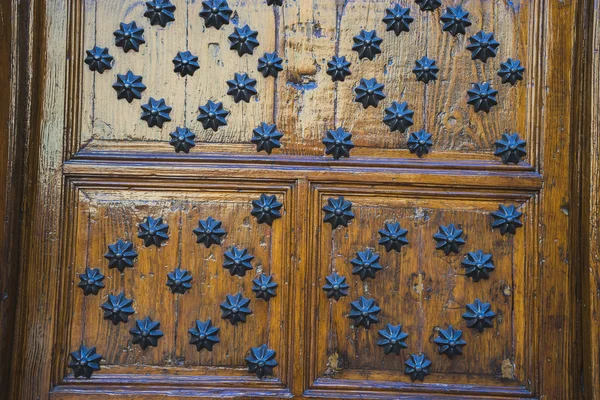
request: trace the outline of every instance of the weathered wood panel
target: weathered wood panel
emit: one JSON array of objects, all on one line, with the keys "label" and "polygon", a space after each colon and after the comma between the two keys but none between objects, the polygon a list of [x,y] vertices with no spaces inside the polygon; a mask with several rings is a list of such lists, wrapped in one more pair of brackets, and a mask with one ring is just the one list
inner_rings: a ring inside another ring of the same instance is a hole
[{"label": "weathered wood panel", "polygon": [[[235,192],[219,190],[191,192],[160,191],[102,190],[91,188],[80,191],[75,235],[77,239],[70,279],[70,298],[65,304],[70,310],[69,348],[77,348],[82,343],[92,343],[102,350],[107,373],[130,370],[126,367],[136,366],[135,374],[147,373],[157,366],[175,369],[187,374],[240,375],[250,348],[266,344],[277,351],[279,362],[283,364],[288,357],[286,353],[287,317],[289,302],[287,241],[288,217],[292,210],[284,210],[284,218],[270,226],[258,223],[250,214],[252,200],[256,199],[264,192],[250,191]],[[158,347],[144,350],[132,343],[129,331],[137,320],[148,316],[160,323],[164,336],[158,340]],[[169,239],[160,247],[145,247],[137,235],[137,226],[146,216],[161,217],[169,226]],[[138,255],[134,268],[127,268],[123,273],[108,267],[108,262],[104,257],[108,246],[118,239],[133,242]],[[134,301],[135,314],[130,316],[128,322],[115,325],[103,319],[101,305],[108,300],[108,294],[116,295],[121,292]],[[204,350],[200,352],[190,343],[188,331],[196,319],[212,321],[219,330],[220,343],[210,352]],[[249,299],[252,312],[247,321],[234,326],[227,320],[222,319],[220,305],[228,295],[239,293]],[[197,243],[193,232],[199,221],[210,216],[221,221],[227,233],[221,246],[214,245],[209,248]],[[233,276],[223,267],[224,253],[233,246],[246,249],[254,256],[252,269],[244,277]],[[84,296],[77,283],[86,266],[99,269],[105,276],[105,288],[97,295]],[[167,276],[177,267],[190,271],[192,288],[184,294],[173,294],[166,284]],[[277,284],[277,295],[268,301],[256,298],[251,281],[261,274],[271,275]],[[286,203],[286,192],[265,189],[266,193],[276,194],[281,202]],[[275,368],[275,378],[280,379],[283,368]]]},{"label": "weathered wood panel", "polygon": [[[508,383],[527,387],[528,369],[521,363],[535,352],[528,338],[527,295],[535,283],[527,276],[532,267],[526,251],[531,224],[528,217],[524,218],[525,229],[512,236],[503,236],[491,227],[491,212],[496,211],[499,203],[520,204],[522,199],[506,199],[491,195],[478,200],[432,193],[421,195],[407,193],[371,194],[359,191],[341,192],[325,187],[320,189],[319,202],[325,204],[327,198],[342,195],[353,204],[354,219],[347,228],[331,229],[329,225],[319,226],[313,249],[317,249],[315,285],[319,290],[325,283],[325,277],[335,272],[346,277],[349,285],[348,296],[336,301],[328,299],[322,289],[316,292],[314,347],[311,359],[316,365],[317,377],[331,380],[356,379],[374,381],[363,384],[376,386],[379,380],[386,380],[390,373],[397,372],[393,381],[410,382],[409,376],[403,375],[405,359],[412,353],[425,353],[433,362],[432,368],[443,381],[447,373],[452,375],[456,385],[446,386],[445,391],[459,390],[474,375],[488,380],[487,385],[502,387]],[[466,305],[478,298],[490,303],[497,315],[493,327],[481,333],[466,326],[462,317]],[[476,282],[465,276],[461,263],[467,253],[478,250],[492,254],[495,268],[489,279]],[[351,302],[360,297],[374,298],[381,309],[378,323],[367,329],[353,325],[348,316]],[[451,360],[445,355],[440,355],[434,341],[440,328],[445,330],[449,324],[463,331],[464,357],[458,356]],[[408,336],[406,342],[409,349],[402,350],[400,355],[387,355],[377,346],[378,332],[388,324],[401,325]],[[451,223],[458,224],[466,243],[458,254],[445,255],[442,250],[436,250],[433,236],[440,227]],[[379,254],[382,270],[376,273],[376,278],[363,281],[352,273],[353,267],[350,261],[356,257],[356,253],[368,248]],[[408,244],[399,252],[387,252],[384,246],[378,244],[380,237],[377,231],[396,221],[408,232]],[[527,214],[531,208],[525,203],[519,208]]]},{"label": "weathered wood panel", "polygon": [[[113,69],[102,74],[84,73],[82,91],[84,125],[80,134],[80,146],[85,151],[132,151],[172,153],[168,134],[178,126],[186,126],[196,133],[198,145],[191,154],[218,152],[254,155],[257,149],[250,142],[252,130],[262,122],[276,123],[284,134],[283,147],[274,154],[324,156],[322,141],[326,130],[341,126],[353,133],[356,148],[351,155],[363,157],[410,157],[406,143],[409,132],[424,129],[433,134],[433,158],[470,158],[492,160],[495,141],[505,132],[518,132],[526,140],[529,134],[528,93],[535,65],[527,65],[531,60],[530,3],[518,1],[507,3],[468,1],[462,5],[470,14],[472,26],[467,28],[467,34],[454,37],[443,31],[440,19],[446,7],[430,12],[421,11],[416,3],[407,3],[414,20],[409,31],[398,36],[386,30],[382,19],[389,4],[385,1],[291,1],[276,9],[257,0],[249,2],[232,2],[232,23],[218,30],[206,27],[199,16],[200,2],[176,1],[175,21],[165,28],[151,26],[143,14],[145,7],[142,2],[89,1],[85,3],[83,26],[85,49],[98,45],[108,47],[115,60]],[[140,99],[130,104],[117,100],[112,85],[117,73],[124,74],[129,70],[143,76],[147,88]],[[383,122],[384,110],[393,101],[406,101],[415,113],[415,124],[407,133],[391,132]],[[498,91],[499,105],[489,114],[474,111],[466,102],[472,83],[490,81]],[[501,43],[497,55],[486,63],[471,60],[471,54],[466,48],[468,38],[481,30],[492,32]],[[228,125],[215,132],[203,129],[197,119],[197,108],[209,99],[222,102],[230,113]],[[138,52],[126,52],[115,46],[112,34],[120,22],[132,21],[144,28],[145,43]],[[139,119],[140,107],[151,98],[164,98],[172,108],[171,121],[162,128],[148,129],[145,122]],[[354,89],[362,78],[374,78],[385,85],[386,98],[375,108],[365,109],[354,101]],[[253,55],[240,56],[229,48],[228,36],[234,27],[246,24],[259,32],[259,45]],[[246,72],[257,81],[258,95],[248,103],[234,103],[225,83],[237,72]],[[357,52],[352,50],[353,38],[361,29],[374,30],[383,40],[382,53],[373,60],[359,60]],[[508,57],[521,59],[526,68],[526,79],[515,86],[503,84],[496,71]],[[284,60],[284,69],[277,78],[264,78],[257,70],[257,59],[267,51],[277,51]],[[187,49],[199,57],[200,69],[184,79],[173,72],[172,60],[176,53]],[[416,60],[424,56],[435,59],[440,69],[437,80],[426,85],[417,81],[412,71]],[[346,56],[351,63],[352,74],[343,82],[333,82],[326,73],[327,63],[333,55]]]}]

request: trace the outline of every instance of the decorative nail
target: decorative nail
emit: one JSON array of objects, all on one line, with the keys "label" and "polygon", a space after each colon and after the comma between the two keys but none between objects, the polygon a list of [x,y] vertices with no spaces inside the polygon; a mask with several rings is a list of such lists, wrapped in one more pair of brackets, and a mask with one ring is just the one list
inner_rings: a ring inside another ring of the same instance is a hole
[{"label": "decorative nail", "polygon": [[351,220],[355,217],[353,212],[351,211],[352,203],[345,200],[343,196],[340,196],[338,199],[330,198],[326,201],[329,203],[322,208],[325,214],[324,218],[324,222],[329,222],[332,226],[333,230],[334,229],[341,225],[347,227],[350,220]]},{"label": "decorative nail", "polygon": [[370,106],[377,107],[380,100],[384,99],[386,97],[383,92],[384,86],[383,84],[379,84],[375,78],[369,79],[361,78],[358,86],[353,89],[356,95],[355,102],[358,102],[362,104],[364,109],[368,108]]},{"label": "decorative nail", "polygon": [[87,296],[91,294],[97,295],[100,289],[106,287],[102,281],[104,280],[104,276],[98,268],[91,269],[87,267],[85,273],[79,275],[80,281],[78,285],[83,291],[84,295]]},{"label": "decorative nail", "polygon": [[130,103],[135,99],[141,99],[141,92],[146,91],[146,87],[142,82],[142,76],[138,76],[134,74],[129,70],[125,75],[117,74],[117,81],[113,84],[113,88],[117,91],[117,99],[126,99]]},{"label": "decorative nail", "polygon": [[227,295],[225,302],[221,303],[220,307],[222,311],[222,319],[228,319],[233,326],[240,322],[245,323],[247,315],[252,313],[248,306],[250,304],[250,300],[243,297],[241,293],[234,295]]},{"label": "decorative nail", "polygon": [[146,247],[153,245],[161,247],[162,242],[169,238],[168,233],[168,225],[164,223],[161,217],[155,219],[149,216],[144,219],[144,221],[138,225],[138,238],[142,238]]},{"label": "decorative nail", "polygon": [[151,25],[159,25],[164,28],[168,22],[171,22],[175,20],[174,16],[174,12],[177,8],[168,0],[155,0],[153,1],[147,1],[146,4],[147,9],[144,14],[145,17],[149,18]]},{"label": "decorative nail", "polygon": [[113,58],[108,52],[108,48],[102,48],[95,45],[92,50],[86,50],[87,55],[84,61],[89,67],[90,71],[96,71],[102,73],[108,69],[112,69]]},{"label": "decorative nail", "polygon": [[257,222],[260,224],[265,223],[272,226],[273,221],[277,219],[281,218],[281,214],[280,209],[282,208],[283,204],[278,201],[275,195],[271,195],[261,194],[258,200],[253,200],[252,202],[253,208],[250,214],[257,218]]},{"label": "decorative nail", "polygon": [[70,354],[71,359],[68,365],[73,371],[74,377],[77,378],[84,375],[88,379],[92,377],[93,372],[100,370],[100,365],[99,363],[102,358],[102,356],[96,353],[96,347],[88,348],[82,344],[78,350],[71,353]]},{"label": "decorative nail", "polygon": [[366,299],[365,297],[361,296],[359,300],[351,302],[351,310],[349,314],[349,318],[353,320],[355,326],[362,326],[369,330],[371,324],[378,323],[379,321],[377,317],[378,313],[380,312],[380,308],[375,304],[375,299]]},{"label": "decorative nail", "polygon": [[134,264],[134,261],[138,255],[138,254],[134,249],[133,243],[125,241],[118,239],[117,242],[108,246],[108,252],[103,256],[109,261],[108,268],[117,268],[120,272],[124,272],[125,268],[133,268]]},{"label": "decorative nail", "polygon": [[114,325],[118,325],[120,322],[127,323],[129,316],[135,313],[135,312],[132,306],[134,300],[126,298],[125,294],[126,293],[122,292],[116,296],[109,294],[109,298],[106,302],[101,305],[101,307],[104,311],[103,319],[110,320]]},{"label": "decorative nail", "polygon": [[160,322],[154,322],[150,317],[146,317],[142,320],[136,320],[134,328],[130,329],[130,333],[132,336],[132,344],[139,344],[144,351],[148,346],[156,347],[159,339],[163,336],[163,332],[159,329],[160,327]]},{"label": "decorative nail", "polygon": [[221,245],[221,238],[226,235],[226,231],[221,228],[223,222],[216,220],[209,216],[206,220],[199,220],[199,224],[198,228],[194,229],[193,232],[197,237],[195,242],[204,244],[206,248],[210,248],[211,245]]},{"label": "decorative nail", "polygon": [[135,21],[128,24],[124,23],[120,23],[120,28],[113,33],[115,37],[115,43],[117,47],[122,47],[126,54],[129,50],[139,51],[139,46],[145,42],[143,37],[144,29],[142,28],[138,28]]}]

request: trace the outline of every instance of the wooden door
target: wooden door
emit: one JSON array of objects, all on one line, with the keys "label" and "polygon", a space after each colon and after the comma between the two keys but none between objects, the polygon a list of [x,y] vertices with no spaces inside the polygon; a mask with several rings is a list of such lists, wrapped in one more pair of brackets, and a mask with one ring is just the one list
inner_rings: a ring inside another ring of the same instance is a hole
[{"label": "wooden door", "polygon": [[483,398],[572,398],[576,390],[575,272],[569,258],[576,239],[571,229],[571,187],[575,185],[571,127],[571,93],[577,2],[537,0],[492,1],[382,0],[270,0],[220,1],[41,0],[30,3],[33,122],[31,177],[27,189],[23,272],[11,390],[14,399],[153,398],[174,397]]}]

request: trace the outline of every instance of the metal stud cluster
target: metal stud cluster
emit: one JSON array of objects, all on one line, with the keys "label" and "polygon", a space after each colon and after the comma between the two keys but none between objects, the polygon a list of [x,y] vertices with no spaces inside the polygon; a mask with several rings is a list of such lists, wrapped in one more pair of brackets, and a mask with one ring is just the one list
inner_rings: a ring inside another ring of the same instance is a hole
[{"label": "metal stud cluster", "polygon": [[[161,217],[148,216],[138,223],[138,233],[139,245],[146,251],[168,245],[170,237],[168,223]],[[105,256],[109,270],[116,269],[122,274],[127,274],[128,270],[134,268],[138,255],[133,242],[118,238],[114,243],[108,244]],[[137,312],[134,308],[134,299],[127,297],[125,292],[121,291],[118,295],[109,294],[106,302],[101,305],[104,319],[115,325],[131,323],[129,317]],[[142,319],[136,319],[130,331],[132,344],[139,345],[142,350],[158,346],[160,340],[164,335],[159,321],[154,321],[151,316],[146,316]],[[271,226],[282,217],[283,204],[277,200],[277,195],[262,194],[256,199],[250,201],[249,213],[256,218],[257,223]],[[231,245],[223,251],[223,269],[228,271],[231,276],[243,279],[249,271],[254,269],[253,263],[254,257],[247,249]],[[208,249],[214,246],[221,246],[226,238],[227,232],[220,221],[211,216],[198,220],[198,226],[192,231],[198,244]],[[220,305],[222,319],[229,321],[233,326],[246,322],[248,316],[252,314],[251,301],[241,293],[227,294]],[[259,378],[272,374],[277,362],[275,358],[275,351],[263,344],[258,347],[250,349],[246,359],[249,372],[255,373]],[[205,321],[197,320],[189,331],[191,345],[195,345],[198,351],[204,350],[212,351],[214,346],[219,343],[219,328],[209,319]],[[93,372],[100,369],[99,363],[101,356],[97,354],[95,348],[87,348],[82,344],[79,350],[72,353],[69,365],[73,370],[75,377],[83,376],[90,378]],[[189,291],[194,289],[192,272],[179,266],[166,273],[165,285],[173,295],[184,295]],[[104,282],[105,277],[99,269],[86,267],[84,272],[79,275],[79,284],[84,296],[97,295],[105,287]],[[277,295],[278,284],[274,276],[261,273],[256,275],[252,281],[252,291],[257,299],[268,302]]]},{"label": "metal stud cluster", "polygon": [[[357,252],[350,262],[353,274],[362,281],[370,279],[385,279],[385,268],[381,263],[381,256],[371,247]],[[432,236],[436,250],[448,258],[459,253],[468,242],[461,225],[450,224],[440,225],[437,232]],[[363,327],[369,331],[371,326],[379,323],[379,316],[381,309],[375,298],[360,296],[351,302],[348,317],[352,321],[352,327]],[[348,228],[355,216],[352,202],[342,197],[327,199],[327,203],[323,206],[323,222],[331,224],[332,230]],[[456,325],[449,324],[444,328],[436,328],[437,336],[433,340],[439,354],[452,359],[463,354],[463,348],[468,343],[463,337],[463,330],[457,329]],[[481,250],[466,252],[461,264],[465,271],[465,277],[475,283],[481,280],[487,280],[494,271],[493,256]],[[398,221],[386,221],[383,227],[378,232],[380,238],[378,244],[385,250],[389,257],[402,252],[404,247],[410,246],[409,231],[402,228]],[[483,333],[487,327],[491,329],[496,315],[491,305],[477,298],[471,303],[466,305],[462,318],[465,326]],[[490,230],[499,230],[501,234],[516,234],[518,228],[524,226],[521,221],[522,213],[513,205],[499,205],[498,211],[490,213]],[[384,328],[378,331],[379,338],[377,345],[382,348],[385,354],[401,355],[401,351],[409,347],[406,341],[410,334],[402,330],[402,324],[395,325],[388,322]],[[430,373],[432,362],[423,351],[416,353],[411,353],[405,363],[405,372],[413,381],[418,380],[423,381]],[[350,286],[346,278],[333,271],[330,275],[325,277],[325,284],[321,287],[328,298],[338,302],[349,295]]]},{"label": "metal stud cluster", "polygon": [[[219,30],[229,24],[234,12],[225,0],[204,0],[199,13],[206,27]],[[497,55],[500,44],[494,37],[494,33],[481,30],[470,36],[466,48],[470,52],[473,60],[486,63]],[[441,29],[454,37],[466,35],[472,24],[469,13],[461,5],[447,7],[440,17]],[[489,113],[498,103],[497,92],[490,82],[475,82],[467,91],[467,102],[475,111]],[[257,81],[247,72],[238,72],[228,82],[227,95],[232,96],[235,103],[258,101]],[[352,134],[341,127],[326,131],[323,143],[326,155],[331,155],[334,160],[350,157],[350,150],[355,146],[351,139]],[[359,60],[374,61],[382,52],[383,38],[378,36],[376,30],[362,30],[353,39],[352,50],[357,53]],[[247,25],[234,27],[228,38],[230,48],[240,56],[251,54],[260,46],[259,33]],[[374,78],[364,77],[354,89],[355,96],[354,101],[361,104],[363,108],[378,107],[380,101],[386,98],[384,85]],[[394,132],[406,133],[413,124],[414,113],[406,102],[393,101],[391,106],[385,109],[384,123]],[[144,31],[136,22],[122,23],[114,33],[116,46],[121,47],[125,53],[132,51],[137,52],[145,44]],[[525,143],[517,133],[506,133],[496,143],[496,155],[500,157],[503,163],[517,163],[526,155]],[[397,36],[410,31],[410,26],[414,19],[409,9],[396,4],[386,10],[382,19],[386,32],[391,32]],[[284,135],[274,125],[264,122],[254,130],[250,142],[256,145],[257,152],[265,151],[269,156],[273,150],[282,147],[280,140]],[[147,122],[148,126],[162,128],[164,123],[171,121],[171,108],[163,98],[150,97],[148,102],[142,105],[141,119]],[[119,99],[125,99],[130,103],[136,99],[141,99],[145,87],[141,77],[128,70],[124,75],[117,74],[117,80],[113,86]],[[228,110],[224,110],[222,102],[210,100],[199,108],[198,118],[204,129],[216,130],[227,125]],[[155,0],[146,3],[145,15],[152,26],[157,25],[164,28],[175,20],[176,8],[169,0]],[[416,80],[428,85],[437,82],[440,70],[435,61],[425,55],[416,60],[412,70]],[[410,152],[420,158],[429,153],[433,144],[432,136],[425,128],[408,132],[407,147]],[[85,61],[90,70],[101,73],[112,68],[114,61],[107,48],[95,46],[87,51]],[[200,67],[197,56],[188,51],[179,51],[173,60],[174,72],[183,77],[192,77]],[[501,63],[497,73],[503,84],[514,85],[523,78],[525,69],[517,59],[510,58]],[[276,79],[283,68],[283,59],[275,52],[266,52],[258,61],[257,70],[265,78],[272,77]],[[170,142],[176,153],[188,153],[195,145],[196,134],[185,127],[178,127],[170,135]],[[352,74],[350,62],[342,55],[336,54],[327,63],[326,72],[336,84]],[[416,0],[421,12],[432,12],[442,6],[441,0]],[[269,6],[283,6],[283,0],[266,0]],[[346,132],[343,139],[332,138],[332,132]],[[273,135],[263,133],[266,125],[273,130]]]},{"label": "metal stud cluster", "polygon": [[[221,29],[224,25],[229,25],[233,12],[226,0],[206,0],[202,2],[199,14],[207,28]],[[140,51],[140,47],[146,43],[144,36],[145,29],[138,26],[138,22],[133,21],[129,23],[122,22],[114,34],[116,46],[122,48],[125,53]],[[126,99],[129,103],[142,98],[142,94],[147,88],[143,83],[143,78],[130,70],[123,74],[117,74],[113,87],[117,93],[117,99]],[[150,128],[155,127],[162,129],[164,124],[170,122],[172,109],[164,98],[150,97],[147,103],[141,104],[142,113],[140,118],[145,121]],[[231,112],[223,108],[223,103],[209,99],[205,104],[199,106],[197,119],[202,125],[203,129],[216,131],[222,127],[227,126],[227,118]],[[232,96],[235,103],[257,101],[256,80],[247,73],[240,72],[234,75],[233,79],[227,81],[228,89],[226,94]],[[151,26],[166,27],[176,19],[177,7],[169,0],[156,0],[146,2],[146,10],[144,14]],[[231,50],[236,51],[240,57],[253,53],[260,44],[257,32],[247,25],[234,27],[232,33],[228,35]],[[262,123],[254,132],[251,142],[256,144],[257,151],[265,151],[268,155],[275,149],[281,147],[280,139],[283,135],[275,126]],[[113,68],[115,62],[107,47],[95,46],[86,52],[85,62],[91,71],[102,73]],[[200,68],[199,57],[188,50],[178,51],[173,60],[173,71],[184,79],[192,78],[195,72]],[[176,153],[188,153],[195,145],[196,134],[187,127],[177,127],[170,134],[169,143]],[[257,70],[266,78],[271,77],[276,78],[283,69],[283,59],[275,52],[266,52],[258,61]],[[283,6],[283,0],[267,0],[269,6]],[[264,131],[265,126],[269,127],[270,131]]]},{"label": "metal stud cluster", "polygon": [[[479,31],[468,38],[469,43],[465,48],[471,52],[471,58],[485,63],[491,58],[496,57],[500,43],[495,40],[493,32]],[[353,39],[352,50],[357,52],[359,60],[374,61],[382,52],[381,44],[385,40],[378,36],[376,30],[366,30],[362,29]],[[386,98],[385,87],[374,78],[361,78],[359,83],[354,89],[355,96],[354,101],[361,104],[364,109],[371,107],[377,108],[380,101]],[[489,113],[498,102],[497,97],[498,91],[493,88],[490,82],[475,83],[467,92],[467,103],[473,106],[475,112],[483,111]],[[468,13],[462,6],[447,7],[441,16],[442,30],[454,37],[465,35],[472,24]],[[384,110],[385,116],[382,121],[394,132],[404,133],[414,124],[413,119],[414,113],[407,104],[393,101],[390,107]],[[517,163],[526,155],[525,142],[520,139],[517,133],[505,134],[496,144],[497,149],[495,153],[505,163]],[[410,14],[410,9],[396,4],[386,10],[382,21],[385,25],[386,31],[392,32],[397,36],[410,31],[410,24],[415,20]],[[430,59],[426,55],[416,60],[412,72],[417,80],[427,85],[437,82],[440,69],[434,59]],[[424,128],[408,133],[407,146],[410,152],[421,158],[430,152],[433,145],[432,136]],[[514,85],[523,78],[524,69],[519,60],[509,58],[506,62],[501,63],[497,74],[502,79],[502,83]],[[350,62],[342,55],[336,54],[328,62],[326,71],[334,82],[343,82],[347,76],[352,74]],[[327,131],[323,142],[326,149],[325,153],[336,159],[349,156],[350,149],[354,147],[348,132],[348,142],[342,152],[331,146],[331,131]],[[422,12],[432,12],[442,6],[442,0],[415,0]],[[508,140],[518,143],[518,148],[512,145]]]}]

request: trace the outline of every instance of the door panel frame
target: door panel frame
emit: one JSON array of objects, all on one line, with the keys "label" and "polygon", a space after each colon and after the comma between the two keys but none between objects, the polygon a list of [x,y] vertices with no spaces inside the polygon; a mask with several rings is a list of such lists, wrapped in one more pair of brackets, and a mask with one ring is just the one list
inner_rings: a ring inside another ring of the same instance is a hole
[{"label": "door panel frame", "polygon": [[582,348],[582,399],[600,399],[600,215],[600,56],[600,2],[596,0],[588,0],[581,5],[578,20],[579,50],[577,56],[579,62],[574,71],[577,75],[576,90],[577,95],[573,114],[579,117],[574,119],[573,130],[578,141],[578,157],[579,163],[574,173],[580,177],[578,185],[574,190],[578,192],[580,204],[580,212],[573,223],[581,233],[581,241],[574,240],[574,249],[577,249],[578,263],[581,267],[578,285],[581,317],[581,334],[578,338]]}]

